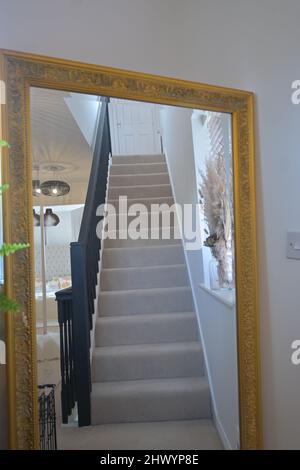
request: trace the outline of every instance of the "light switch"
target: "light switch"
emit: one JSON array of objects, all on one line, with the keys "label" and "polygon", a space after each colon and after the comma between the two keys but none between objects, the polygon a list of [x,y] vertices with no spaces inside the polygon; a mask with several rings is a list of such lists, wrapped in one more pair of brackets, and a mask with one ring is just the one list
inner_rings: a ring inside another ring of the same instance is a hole
[{"label": "light switch", "polygon": [[294,259],[299,259],[300,261],[300,231],[295,231],[291,232],[287,232],[287,258]]}]

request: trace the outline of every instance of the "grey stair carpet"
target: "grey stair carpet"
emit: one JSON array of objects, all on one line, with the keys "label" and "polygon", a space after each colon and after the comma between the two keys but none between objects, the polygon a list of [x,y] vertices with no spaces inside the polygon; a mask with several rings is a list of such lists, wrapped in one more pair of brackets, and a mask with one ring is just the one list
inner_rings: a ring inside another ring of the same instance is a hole
[{"label": "grey stair carpet", "polygon": [[181,420],[207,418],[211,417],[210,408],[210,399],[207,381],[204,377],[183,377],[178,378],[167,378],[104,382],[93,383],[92,398],[92,424],[98,424],[122,422],[143,422]]},{"label": "grey stair carpet", "polygon": [[201,419],[199,420],[190,420],[170,421],[108,424],[86,427],[58,427],[57,431],[58,443],[58,448],[65,450],[162,450],[222,450],[222,445],[216,429],[211,420]]},{"label": "grey stair carpet", "polygon": [[[160,219],[158,219],[158,239],[103,239],[102,264],[100,278],[99,316],[96,322],[95,341],[92,363],[92,423],[95,427],[116,423],[131,423],[180,422],[211,423],[210,393],[207,379],[204,374],[203,352],[199,341],[197,320],[181,240],[175,239],[164,239]],[[151,204],[174,203],[166,162],[163,155],[152,155],[146,156],[132,155],[112,157],[108,190],[108,202],[115,204],[118,213],[117,198],[121,195],[128,195],[128,203],[144,203],[148,209]],[[172,218],[170,224],[173,228],[177,225]],[[116,236],[121,232],[116,227]]]},{"label": "grey stair carpet", "polygon": [[[173,203],[174,205],[174,200],[173,196],[167,196],[169,197],[161,196],[158,196],[154,197],[150,197],[146,198],[144,197],[136,198],[132,198],[128,197],[128,205],[138,204],[142,204],[149,210],[152,205],[158,204],[159,205],[166,204],[170,207]],[[116,199],[110,199],[110,201],[109,202],[117,207],[118,199],[119,198],[114,198]]]}]

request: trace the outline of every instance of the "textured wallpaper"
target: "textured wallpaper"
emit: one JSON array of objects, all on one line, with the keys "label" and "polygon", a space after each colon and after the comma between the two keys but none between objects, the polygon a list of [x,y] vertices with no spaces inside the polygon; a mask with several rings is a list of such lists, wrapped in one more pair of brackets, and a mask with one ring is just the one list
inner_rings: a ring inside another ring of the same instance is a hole
[{"label": "textured wallpaper", "polygon": [[[67,276],[71,274],[70,259],[70,250],[69,246],[63,245],[47,245],[46,248],[46,280],[48,281],[55,277],[63,276]],[[36,278],[41,277],[41,250],[39,246],[35,246],[35,262]]]}]

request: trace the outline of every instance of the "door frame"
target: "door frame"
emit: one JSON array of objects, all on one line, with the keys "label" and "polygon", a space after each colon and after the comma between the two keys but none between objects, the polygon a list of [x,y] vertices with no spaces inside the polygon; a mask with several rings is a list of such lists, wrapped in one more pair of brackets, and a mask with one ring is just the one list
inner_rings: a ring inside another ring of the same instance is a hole
[{"label": "door frame", "polygon": [[20,306],[20,313],[6,315],[7,368],[8,388],[9,446],[13,449],[38,449],[39,441],[36,360],[36,342],[34,288],[33,239],[31,169],[32,161],[30,135],[30,87],[33,86],[128,99],[229,113],[232,117],[234,186],[236,275],[240,421],[241,449],[257,449],[262,447],[262,431],[260,385],[260,371],[256,237],[255,178],[253,108],[254,96],[251,92],[165,77],[13,51],[0,50],[1,78],[6,86],[6,104],[1,105],[2,138],[10,142],[10,149],[3,149],[3,177],[10,182],[10,191],[4,194],[4,238],[6,242],[30,242],[31,249],[20,251],[5,260],[5,292],[16,299]]}]

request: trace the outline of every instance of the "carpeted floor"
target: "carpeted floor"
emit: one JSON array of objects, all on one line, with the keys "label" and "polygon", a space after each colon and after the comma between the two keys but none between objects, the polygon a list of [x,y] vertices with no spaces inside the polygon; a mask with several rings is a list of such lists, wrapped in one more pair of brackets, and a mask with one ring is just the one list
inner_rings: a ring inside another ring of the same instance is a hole
[{"label": "carpeted floor", "polygon": [[157,422],[145,423],[129,423],[100,425],[83,428],[73,427],[69,426],[58,428],[58,449],[71,450],[157,450],[219,450],[223,448],[216,429],[211,420],[189,420],[187,421]]}]

